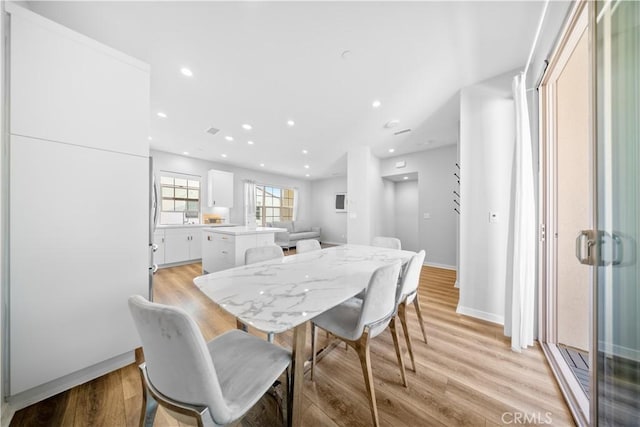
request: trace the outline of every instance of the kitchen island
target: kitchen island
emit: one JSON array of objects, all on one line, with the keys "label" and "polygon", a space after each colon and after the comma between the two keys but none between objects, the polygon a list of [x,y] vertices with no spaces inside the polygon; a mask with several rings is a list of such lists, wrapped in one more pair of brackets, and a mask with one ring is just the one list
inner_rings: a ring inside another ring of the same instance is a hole
[{"label": "kitchen island", "polygon": [[237,226],[235,227],[211,227],[203,229],[202,248],[202,260],[203,274],[210,273],[244,265],[244,253],[248,248],[271,245],[275,244],[275,233],[286,231],[285,229],[269,227],[257,227]]}]

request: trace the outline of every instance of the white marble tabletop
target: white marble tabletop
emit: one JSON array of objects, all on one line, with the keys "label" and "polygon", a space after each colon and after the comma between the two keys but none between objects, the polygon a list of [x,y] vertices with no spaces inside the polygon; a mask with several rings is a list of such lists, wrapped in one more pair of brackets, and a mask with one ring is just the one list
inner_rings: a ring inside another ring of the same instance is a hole
[{"label": "white marble tabletop", "polygon": [[415,252],[357,245],[344,245],[239,267],[194,278],[194,283],[212,300],[243,322],[265,332],[280,333],[299,325],[355,295],[366,287],[374,269],[399,259],[406,264]]}]

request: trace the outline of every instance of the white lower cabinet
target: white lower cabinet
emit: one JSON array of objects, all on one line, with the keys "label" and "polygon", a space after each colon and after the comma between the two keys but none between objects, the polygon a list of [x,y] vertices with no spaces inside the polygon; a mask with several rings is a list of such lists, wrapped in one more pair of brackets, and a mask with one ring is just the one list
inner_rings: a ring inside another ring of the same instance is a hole
[{"label": "white lower cabinet", "polygon": [[159,265],[179,263],[194,260],[199,260],[202,256],[202,228],[183,229],[175,228],[169,228],[154,233],[154,241],[158,246],[158,251],[156,251],[154,258],[154,262]]},{"label": "white lower cabinet", "polygon": [[202,249],[202,259],[203,273],[210,273],[244,265],[244,257],[245,251],[249,248],[270,245],[274,244],[274,233],[250,234],[236,234],[238,235],[219,233],[206,230],[203,232]]},{"label": "white lower cabinet", "polygon": [[153,263],[159,265],[165,264],[165,235],[164,231],[155,231],[153,237],[153,243],[158,247],[154,253],[154,259]]}]

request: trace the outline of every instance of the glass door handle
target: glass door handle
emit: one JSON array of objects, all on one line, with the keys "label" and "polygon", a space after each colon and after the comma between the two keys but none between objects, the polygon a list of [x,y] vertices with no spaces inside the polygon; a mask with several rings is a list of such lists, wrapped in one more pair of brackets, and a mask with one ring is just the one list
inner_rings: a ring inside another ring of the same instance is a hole
[{"label": "glass door handle", "polygon": [[596,232],[593,230],[582,230],[576,238],[575,245],[576,257],[581,264],[590,265],[596,265],[595,258],[595,252],[594,247],[596,244],[596,238],[595,240]]}]

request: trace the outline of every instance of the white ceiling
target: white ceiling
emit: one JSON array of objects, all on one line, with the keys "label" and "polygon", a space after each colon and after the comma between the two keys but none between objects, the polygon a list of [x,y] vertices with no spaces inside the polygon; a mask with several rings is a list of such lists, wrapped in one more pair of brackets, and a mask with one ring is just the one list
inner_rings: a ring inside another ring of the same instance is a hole
[{"label": "white ceiling", "polygon": [[[309,174],[311,179],[346,173],[346,152],[351,147],[369,145],[376,156],[383,158],[456,143],[459,112],[459,93],[460,88],[525,65],[543,4],[538,2],[201,2],[131,2],[46,1],[27,3],[32,10],[151,64],[151,98],[150,137],[154,149],[211,160],[298,177]],[[195,76],[188,78],[180,73],[180,67],[189,67]],[[399,126],[388,130],[383,124],[395,118]],[[211,126],[221,129],[215,137],[204,132]],[[244,122],[253,125],[251,132],[241,129]],[[392,133],[409,128],[413,131],[397,136]],[[371,105],[376,98],[383,104],[375,110]],[[159,110],[168,114],[166,120],[156,116]],[[223,139],[226,134],[234,138],[233,143]],[[286,126],[289,119],[296,121],[294,127]],[[341,53],[351,51],[344,60]]]}]

